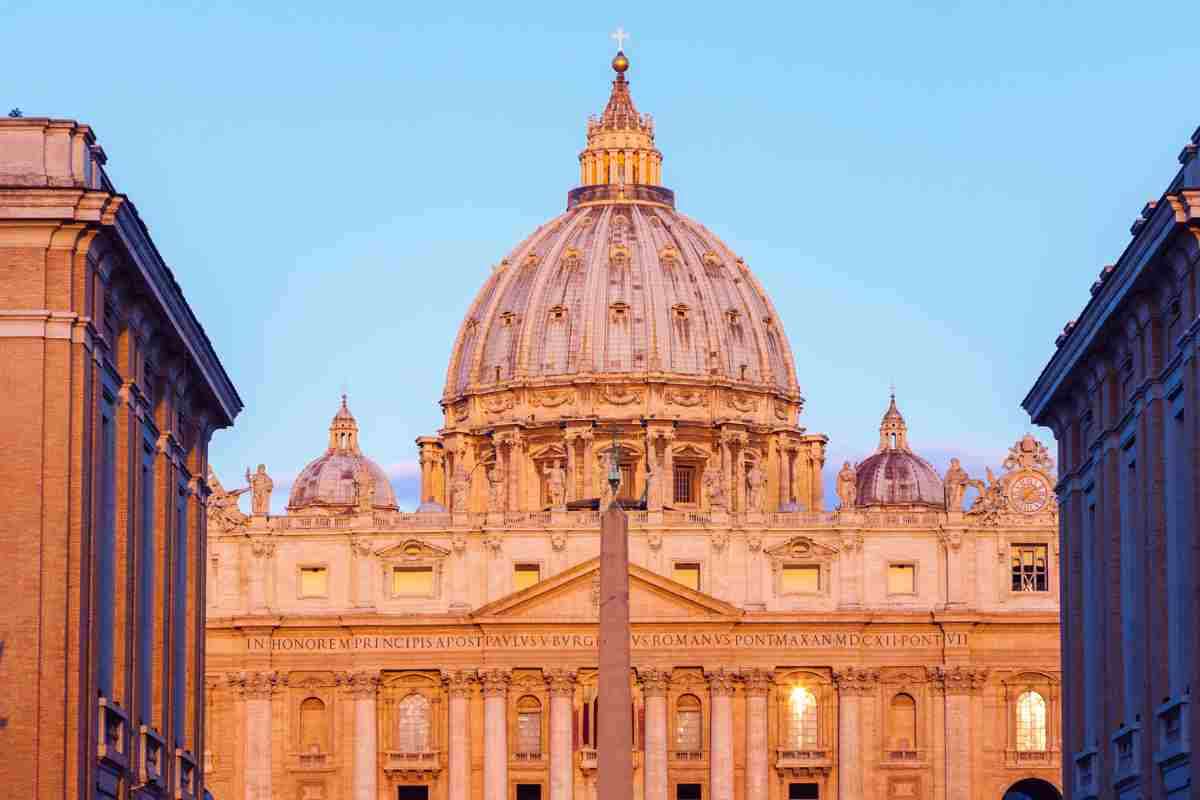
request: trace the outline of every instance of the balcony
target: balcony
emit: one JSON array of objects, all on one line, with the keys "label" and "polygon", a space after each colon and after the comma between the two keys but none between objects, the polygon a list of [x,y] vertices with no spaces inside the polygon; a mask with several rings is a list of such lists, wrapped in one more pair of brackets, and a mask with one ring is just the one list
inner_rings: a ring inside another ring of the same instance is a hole
[{"label": "balcony", "polygon": [[1190,757],[1189,715],[1190,695],[1183,695],[1173,700],[1166,701],[1155,710],[1158,727],[1157,748],[1154,755],[1155,762],[1163,772],[1166,780],[1167,773],[1172,772],[1189,763]]},{"label": "balcony", "polygon": [[1091,800],[1098,797],[1098,784],[1097,780],[1098,762],[1098,752],[1094,749],[1087,749],[1076,754],[1074,758],[1075,768],[1075,786],[1074,795],[1081,800]]},{"label": "balcony", "polygon": [[673,750],[669,751],[669,761],[673,763],[687,764],[688,763],[702,763],[705,759],[703,750],[684,749],[686,750]]},{"label": "balcony", "polygon": [[1057,751],[1048,749],[1038,750],[1022,750],[1008,749],[1006,753],[1006,765],[1011,768],[1032,768],[1057,766],[1059,760]]},{"label": "balcony", "polygon": [[388,750],[384,754],[384,770],[390,776],[396,776],[408,779],[424,778],[430,779],[440,773],[442,766],[439,752],[405,752]]},{"label": "balcony", "polygon": [[191,752],[177,747],[175,753],[175,789],[174,796],[175,800],[195,800],[195,789],[196,767],[195,759]]},{"label": "balcony", "polygon": [[544,754],[539,751],[528,751],[524,752],[515,752],[512,756],[512,760],[519,763],[538,763],[542,762],[544,758]]},{"label": "balcony", "polygon": [[830,751],[826,749],[792,749],[780,748],[777,752],[776,769],[782,776],[795,778],[804,777],[822,777],[828,775],[832,766]]},{"label": "balcony", "polygon": [[149,787],[155,787],[161,792],[165,792],[166,787],[164,777],[165,741],[157,731],[145,725],[141,725],[139,731],[138,762],[137,776],[138,786]]},{"label": "balcony", "polygon": [[585,774],[598,769],[598,751],[593,747],[585,746],[578,749],[579,767]]}]

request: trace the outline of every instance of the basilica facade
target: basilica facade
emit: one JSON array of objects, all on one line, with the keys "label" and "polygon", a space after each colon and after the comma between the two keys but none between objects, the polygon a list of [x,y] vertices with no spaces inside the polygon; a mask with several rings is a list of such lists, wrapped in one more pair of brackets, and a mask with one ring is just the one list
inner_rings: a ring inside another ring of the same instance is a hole
[{"label": "basilica facade", "polygon": [[[420,438],[421,505],[401,512],[384,471],[369,457],[345,397],[330,423],[324,452],[303,469],[280,516],[268,513],[272,483],[265,468],[247,476],[249,487],[229,492],[210,476],[205,774],[216,797],[252,800],[596,800],[597,658],[599,509],[620,502],[629,519],[634,764],[636,800],[979,799],[1058,797],[1060,767],[1057,512],[1050,459],[1040,442],[1025,436],[980,479],[953,462],[943,476],[919,454],[894,397],[884,402],[877,451],[838,469],[836,508],[826,510],[822,484],[827,438],[800,425],[803,404],[786,335],[768,295],[749,267],[702,225],[676,211],[674,194],[663,186],[652,121],[632,104],[625,55],[617,54],[611,95],[602,115],[588,121],[578,187],[569,192],[566,211],[528,236],[491,271],[456,335],[440,402],[445,422],[436,435]],[[237,505],[241,493],[251,494],[250,515]]]}]

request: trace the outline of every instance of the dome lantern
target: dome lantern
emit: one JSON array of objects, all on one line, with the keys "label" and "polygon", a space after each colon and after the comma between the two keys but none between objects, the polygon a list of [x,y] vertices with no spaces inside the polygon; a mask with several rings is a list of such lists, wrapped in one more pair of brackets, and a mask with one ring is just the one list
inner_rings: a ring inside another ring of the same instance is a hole
[{"label": "dome lantern", "polygon": [[631,63],[623,51],[618,51],[611,65],[616,74],[607,104],[599,117],[590,116],[587,126],[586,146],[579,156],[581,187],[619,186],[619,194],[624,194],[625,187],[644,186],[660,187],[662,155],[655,146],[653,118],[649,115],[639,114],[633,102],[625,75]]},{"label": "dome lantern", "polygon": [[341,399],[341,405],[334,417],[329,428],[329,451],[343,451],[356,454],[360,453],[358,442],[358,427],[355,419],[348,408],[347,397],[344,393]]},{"label": "dome lantern", "polygon": [[909,451],[907,440],[907,427],[904,418],[896,406],[894,389],[890,396],[890,404],[882,419],[880,427],[880,450],[900,450]]}]

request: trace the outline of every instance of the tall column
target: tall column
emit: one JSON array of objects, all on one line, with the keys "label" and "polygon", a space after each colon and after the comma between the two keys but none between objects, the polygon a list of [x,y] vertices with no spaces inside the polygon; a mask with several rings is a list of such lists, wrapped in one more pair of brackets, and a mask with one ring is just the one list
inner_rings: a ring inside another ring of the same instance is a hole
[{"label": "tall column", "polygon": [[667,692],[670,680],[669,672],[650,669],[641,671],[639,675],[645,707],[645,727],[643,775],[644,783],[644,800],[668,800],[668,737]]},{"label": "tall column", "polygon": [[476,678],[472,671],[459,671],[445,674],[444,681],[449,693],[447,742],[448,746],[448,800],[470,800],[471,777],[470,750],[470,732],[469,709],[472,684]]},{"label": "tall column", "polygon": [[268,611],[267,581],[271,563],[275,548],[274,538],[270,536],[258,536],[250,539],[251,565],[249,579],[249,585],[250,613],[262,613]]},{"label": "tall column", "polygon": [[480,673],[484,702],[484,800],[507,800],[507,769],[509,757],[507,735],[508,724],[507,715],[507,693],[511,678],[507,670],[493,669]]},{"label": "tall column", "polygon": [[574,672],[558,669],[550,672],[548,678],[550,697],[550,729],[549,734],[550,756],[550,800],[572,800],[574,779],[572,729],[573,705],[576,677]]},{"label": "tall column", "polygon": [[273,800],[272,785],[272,768],[271,699],[277,687],[286,686],[286,678],[273,671],[233,673],[229,675],[229,683],[244,699],[244,761],[243,780],[245,800]]},{"label": "tall column", "polygon": [[352,795],[353,800],[377,800],[377,692],[380,680],[378,674],[372,670],[339,675],[352,701],[354,709],[354,725]]},{"label": "tall column", "polygon": [[735,674],[720,669],[707,675],[710,691],[711,721],[711,736],[709,757],[710,769],[710,800],[734,800],[733,767],[732,700],[735,689]]},{"label": "tall column", "polygon": [[746,580],[747,584],[746,605],[748,609],[761,610],[765,609],[762,590],[762,537],[760,533],[755,532],[747,534],[746,542],[747,546],[747,569]]},{"label": "tall column", "polygon": [[577,481],[578,481],[578,468],[577,437],[571,433],[567,433],[564,437],[564,448],[566,452],[566,472],[567,478],[565,482],[564,491],[565,500],[569,502],[579,497]]},{"label": "tall column", "polygon": [[579,437],[583,444],[584,452],[582,462],[582,475],[583,497],[599,497],[600,495],[596,484],[597,466],[595,459],[594,440],[594,434],[590,429],[580,432]]},{"label": "tall column", "polygon": [[743,674],[746,696],[746,743],[745,800],[767,800],[769,791],[768,736],[768,694],[774,678],[772,672],[755,669]]},{"label": "tall column", "polygon": [[948,798],[973,797],[972,740],[972,716],[971,711],[973,695],[982,689],[987,679],[988,669],[956,666],[952,667],[935,667],[930,669],[930,677],[945,693],[945,727],[946,731],[945,754],[946,794]]},{"label": "tall column", "polygon": [[861,697],[872,690],[878,678],[878,672],[849,667],[844,670],[835,672],[834,677],[838,692],[838,748],[837,759],[839,795],[840,800],[856,800],[863,797],[863,763],[864,751],[861,733]]}]

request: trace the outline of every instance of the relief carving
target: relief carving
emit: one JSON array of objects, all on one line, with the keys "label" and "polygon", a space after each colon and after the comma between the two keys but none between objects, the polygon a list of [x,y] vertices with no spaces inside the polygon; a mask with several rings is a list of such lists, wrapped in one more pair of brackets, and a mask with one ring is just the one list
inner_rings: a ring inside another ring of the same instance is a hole
[{"label": "relief carving", "polygon": [[727,396],[727,405],[734,409],[744,413],[752,413],[758,410],[758,399],[752,396],[735,393],[729,393]]},{"label": "relief carving", "polygon": [[601,388],[600,394],[603,400],[608,404],[622,406],[642,401],[642,394],[641,390],[624,386],[613,386],[607,385]]},{"label": "relief carving", "polygon": [[675,405],[683,407],[695,407],[705,403],[705,395],[703,391],[687,389],[678,390],[667,388],[665,395],[665,399],[669,405]]}]

